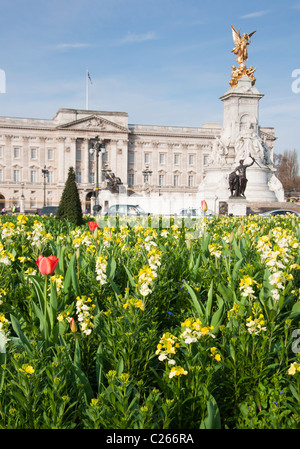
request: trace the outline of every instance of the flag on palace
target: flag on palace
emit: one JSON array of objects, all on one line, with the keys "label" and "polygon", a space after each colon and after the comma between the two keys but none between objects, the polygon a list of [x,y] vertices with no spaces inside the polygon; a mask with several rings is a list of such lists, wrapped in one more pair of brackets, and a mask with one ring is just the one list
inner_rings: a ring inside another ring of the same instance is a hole
[{"label": "flag on palace", "polygon": [[92,80],[90,76],[89,72],[87,72],[88,78],[90,81],[92,85]]}]

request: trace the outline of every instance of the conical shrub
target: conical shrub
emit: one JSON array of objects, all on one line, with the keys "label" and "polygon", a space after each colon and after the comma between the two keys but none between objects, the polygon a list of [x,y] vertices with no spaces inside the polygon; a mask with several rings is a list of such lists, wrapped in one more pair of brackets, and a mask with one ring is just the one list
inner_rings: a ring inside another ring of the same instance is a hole
[{"label": "conical shrub", "polygon": [[59,219],[66,219],[75,225],[79,225],[83,224],[83,218],[80,200],[76,182],[75,172],[73,167],[70,167],[69,170],[68,175],[62,195],[60,201],[57,211],[56,216]]}]

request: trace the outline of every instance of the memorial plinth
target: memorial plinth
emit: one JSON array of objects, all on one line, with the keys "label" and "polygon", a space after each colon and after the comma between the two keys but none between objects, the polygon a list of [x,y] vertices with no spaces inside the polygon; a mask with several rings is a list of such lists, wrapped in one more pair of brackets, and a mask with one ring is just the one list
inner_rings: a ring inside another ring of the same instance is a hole
[{"label": "memorial plinth", "polygon": [[231,216],[231,215],[236,216],[245,216],[247,213],[247,200],[248,199],[239,197],[240,198],[230,198],[227,200],[228,208],[228,215]]}]

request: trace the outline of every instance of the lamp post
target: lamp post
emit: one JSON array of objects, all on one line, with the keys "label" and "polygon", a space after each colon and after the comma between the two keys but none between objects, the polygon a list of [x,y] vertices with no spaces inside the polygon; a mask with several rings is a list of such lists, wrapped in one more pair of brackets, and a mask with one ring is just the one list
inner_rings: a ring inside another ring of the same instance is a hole
[{"label": "lamp post", "polygon": [[44,178],[44,199],[43,206],[46,206],[46,177],[48,177],[49,173],[49,172],[46,168],[46,164],[42,170],[42,175]]},{"label": "lamp post", "polygon": [[96,189],[95,187],[96,195],[95,202],[96,210],[98,213],[99,209],[99,201],[98,197],[99,187],[99,153],[104,154],[106,151],[105,145],[105,141],[101,141],[99,140],[99,136],[96,136],[95,139],[94,145],[89,150],[91,155],[96,153]]},{"label": "lamp post", "polygon": [[24,182],[21,182],[21,187],[22,191],[20,199],[20,203],[19,208],[20,213],[24,213],[25,211],[25,199],[23,191],[24,187]]}]

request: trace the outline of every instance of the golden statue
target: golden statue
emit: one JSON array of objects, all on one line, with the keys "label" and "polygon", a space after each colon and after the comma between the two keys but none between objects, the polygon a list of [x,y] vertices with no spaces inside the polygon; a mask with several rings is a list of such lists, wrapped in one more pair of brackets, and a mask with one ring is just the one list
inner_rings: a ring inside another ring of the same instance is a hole
[{"label": "golden statue", "polygon": [[235,46],[232,51],[235,54],[237,54],[237,62],[242,63],[248,60],[247,45],[251,44],[250,38],[256,31],[251,32],[250,34],[244,33],[241,37],[240,30],[239,28],[238,33],[233,26],[232,24],[232,32],[233,40],[235,44]]},{"label": "golden statue", "polygon": [[240,64],[237,68],[236,65],[232,66],[231,79],[229,83],[232,87],[237,85],[238,81],[243,75],[247,75],[252,81],[252,85],[254,85],[256,80],[253,74],[256,69],[251,66],[248,70],[244,62],[248,60],[247,45],[251,44],[250,37],[257,31],[254,31],[249,34],[245,33],[241,36],[240,29],[236,31],[232,24],[232,33],[233,39],[235,46],[231,52],[237,55],[237,62]]}]

